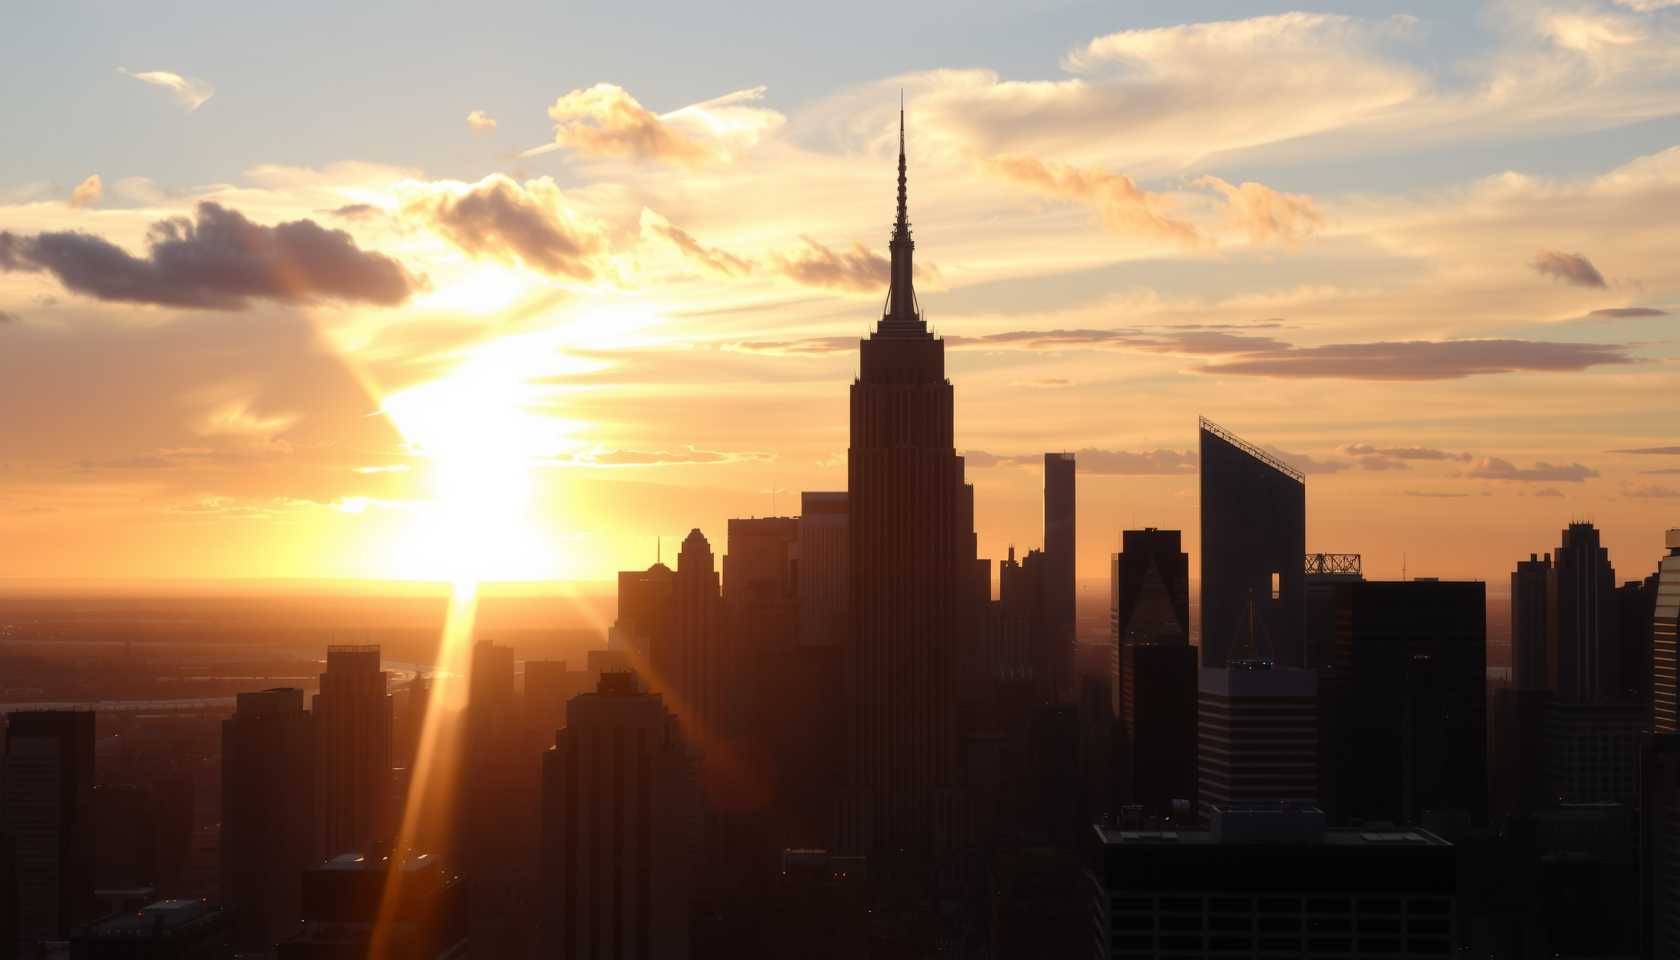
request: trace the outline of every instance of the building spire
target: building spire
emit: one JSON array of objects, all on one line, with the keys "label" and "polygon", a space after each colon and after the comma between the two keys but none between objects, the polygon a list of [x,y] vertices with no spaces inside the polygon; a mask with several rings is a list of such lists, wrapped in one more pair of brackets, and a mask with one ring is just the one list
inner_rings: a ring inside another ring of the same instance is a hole
[{"label": "building spire", "polygon": [[901,101],[898,171],[897,217],[889,246],[891,253],[891,276],[884,321],[921,323],[921,319],[912,283],[913,269],[913,244],[907,210],[907,166],[905,150],[905,115]]}]

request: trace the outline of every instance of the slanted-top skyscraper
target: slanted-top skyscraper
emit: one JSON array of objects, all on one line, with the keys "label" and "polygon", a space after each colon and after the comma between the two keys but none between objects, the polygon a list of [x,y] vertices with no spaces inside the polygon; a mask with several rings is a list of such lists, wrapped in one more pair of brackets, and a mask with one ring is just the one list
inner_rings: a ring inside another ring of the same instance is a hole
[{"label": "slanted-top skyscraper", "polygon": [[883,856],[920,858],[956,848],[966,833],[967,805],[959,770],[955,704],[956,646],[973,567],[972,495],[953,441],[953,389],[944,372],[943,341],[934,337],[920,314],[912,284],[913,267],[901,118],[897,219],[891,242],[891,285],[882,319],[874,333],[861,343],[860,375],[851,388],[851,441],[848,466],[851,617],[848,784],[839,812],[840,845]]}]

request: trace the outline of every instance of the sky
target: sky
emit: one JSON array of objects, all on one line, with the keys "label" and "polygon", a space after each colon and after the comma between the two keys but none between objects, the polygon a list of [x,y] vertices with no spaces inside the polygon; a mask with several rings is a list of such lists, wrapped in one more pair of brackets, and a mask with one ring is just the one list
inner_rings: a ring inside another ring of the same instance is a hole
[{"label": "sky", "polygon": [[1041,545],[1041,454],[1074,451],[1079,464],[1078,575],[1101,579],[1122,528],[1182,528],[1197,566],[1197,417],[1209,418],[1306,473],[1309,550],[1363,554],[1366,575],[1505,579],[1517,559],[1554,548],[1566,523],[1595,522],[1623,579],[1648,575],[1680,517],[1680,5],[1666,0],[1462,3],[769,3],[287,5],[0,2],[0,578],[321,577],[598,580],[648,564],[698,526],[723,553],[726,518],[796,513],[799,491],[845,489],[848,383],[883,300],[902,95],[920,304],[945,345],[983,557]]}]

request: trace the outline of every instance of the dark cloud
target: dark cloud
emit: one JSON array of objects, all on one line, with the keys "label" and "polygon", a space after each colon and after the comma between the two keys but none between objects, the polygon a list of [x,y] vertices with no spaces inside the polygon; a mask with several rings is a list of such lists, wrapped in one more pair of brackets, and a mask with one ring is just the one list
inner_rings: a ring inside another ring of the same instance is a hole
[{"label": "dark cloud", "polygon": [[[1094,475],[1146,475],[1195,474],[1199,466],[1195,451],[1164,449],[1134,452],[1084,448],[1074,453],[1078,473]],[[1015,455],[997,455],[978,450],[967,450],[962,453],[967,465],[979,468],[1000,467],[1040,467],[1043,462],[1043,454]]]},{"label": "dark cloud", "polygon": [[244,310],[254,298],[293,303],[335,300],[393,306],[406,302],[424,284],[386,254],[360,249],[347,231],[325,229],[309,219],[285,222],[271,227],[254,223],[239,212],[205,200],[196,208],[196,222],[179,216],[155,223],[148,233],[149,257],[137,257],[100,237],[76,231],[50,232],[27,237],[0,231],[0,271],[49,272],[68,289],[103,300],[201,309]]},{"label": "dark cloud", "polygon": [[1350,468],[1350,464],[1344,461],[1335,460],[1317,461],[1308,455],[1288,452],[1268,444],[1261,446],[1263,450],[1305,474],[1333,474]]},{"label": "dark cloud", "polygon": [[1629,454],[1650,454],[1669,455],[1680,454],[1680,446],[1612,450],[1606,452]]},{"label": "dark cloud", "polygon": [[1522,469],[1500,458],[1485,456],[1463,467],[1463,476],[1473,479],[1522,482],[1543,481],[1581,482],[1586,479],[1598,477],[1598,472],[1578,463],[1555,465],[1539,461],[1533,468]]},{"label": "dark cloud", "polygon": [[551,178],[545,177],[519,184],[503,174],[493,174],[476,184],[403,182],[396,187],[403,218],[421,224],[472,257],[517,264],[555,279],[563,277],[586,284],[617,277],[603,223],[576,215],[565,207],[560,191]]},{"label": "dark cloud", "polygon": [[791,251],[776,251],[768,256],[768,265],[772,273],[803,286],[854,293],[872,293],[886,288],[890,272],[890,260],[857,241],[849,241],[845,250],[836,250],[823,245],[808,236],[800,236],[805,246]]},{"label": "dark cloud", "polygon": [[1623,346],[1500,339],[1387,342],[1296,347],[1241,356],[1197,368],[1203,374],[1300,378],[1412,381],[1456,379],[1474,375],[1516,372],[1577,372],[1596,365],[1634,363]]},{"label": "dark cloud", "polygon": [[1454,460],[1467,461],[1471,459],[1470,454],[1453,454],[1443,451],[1416,445],[1379,447],[1360,443],[1349,443],[1336,447],[1336,452],[1346,456],[1356,457],[1355,462],[1360,469],[1378,471],[1397,469],[1410,469],[1409,460],[1428,460],[1433,461]]},{"label": "dark cloud", "polygon": [[1560,491],[1549,487],[1543,488],[1535,493],[1534,496],[1539,497],[1564,497],[1565,495]]},{"label": "dark cloud", "polygon": [[645,451],[611,448],[598,448],[578,454],[564,454],[548,459],[552,462],[606,467],[725,463],[743,461],[770,461],[776,459],[773,454],[758,452],[714,452],[687,447],[680,451]]},{"label": "dark cloud", "polygon": [[366,203],[355,203],[342,206],[329,211],[320,211],[342,219],[358,222],[386,217],[386,211],[377,205]]},{"label": "dark cloud", "polygon": [[1530,264],[1537,272],[1563,280],[1569,285],[1603,288],[1607,285],[1602,275],[1585,256],[1578,253],[1572,254],[1550,249],[1541,249]]},{"label": "dark cloud", "polygon": [[1594,310],[1588,313],[1588,317],[1606,319],[1621,319],[1666,316],[1668,311],[1651,308],[1609,308]]},{"label": "dark cloud", "polygon": [[0,324],[15,323],[21,322],[21,317],[15,313],[7,311],[0,311]]}]

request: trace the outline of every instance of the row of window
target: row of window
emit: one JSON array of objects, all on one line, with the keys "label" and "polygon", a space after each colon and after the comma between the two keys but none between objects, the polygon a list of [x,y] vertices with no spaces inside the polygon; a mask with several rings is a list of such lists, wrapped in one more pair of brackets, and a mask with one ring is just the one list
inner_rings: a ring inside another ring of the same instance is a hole
[{"label": "row of window", "polygon": [[1117,956],[1129,956],[1136,950],[1142,955],[1151,955],[1159,951],[1225,952],[1248,954],[1254,952],[1286,953],[1293,955],[1321,953],[1348,954],[1357,949],[1360,954],[1399,954],[1425,956],[1451,955],[1451,940],[1439,938],[1415,938],[1403,940],[1398,938],[1313,938],[1303,942],[1298,938],[1261,937],[1256,940],[1244,937],[1207,937],[1205,943],[1202,937],[1166,936],[1158,938],[1131,936],[1115,936],[1110,944]]},{"label": "row of window", "polygon": [[[1309,917],[1304,921],[1299,917],[1276,916],[1262,916],[1257,919],[1238,916],[1214,916],[1205,920],[1205,929],[1214,932],[1258,932],[1298,933],[1304,930],[1308,933],[1381,934],[1451,934],[1451,925],[1448,919],[1409,919],[1402,930],[1401,919],[1359,918],[1356,931],[1354,920],[1334,917]],[[1120,915],[1112,918],[1112,931],[1117,932],[1151,932],[1155,931],[1198,932],[1204,930],[1204,919],[1197,916],[1178,916]]]},{"label": "row of window", "polygon": [[1205,907],[1208,913],[1302,913],[1329,914],[1380,914],[1445,915],[1451,912],[1450,899],[1420,898],[1405,900],[1398,898],[1279,897],[1249,897],[1161,895],[1113,895],[1110,901],[1114,912],[1151,913],[1202,913]]}]

